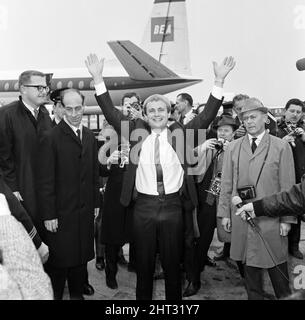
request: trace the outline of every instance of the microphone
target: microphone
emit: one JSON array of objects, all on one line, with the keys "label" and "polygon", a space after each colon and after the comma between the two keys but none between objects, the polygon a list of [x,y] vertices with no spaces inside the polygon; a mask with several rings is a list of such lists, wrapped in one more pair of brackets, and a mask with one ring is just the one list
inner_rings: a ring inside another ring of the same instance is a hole
[{"label": "microphone", "polygon": [[[237,208],[241,208],[243,205],[242,199],[238,196],[234,196],[232,199],[232,204],[236,206]],[[256,228],[256,226],[250,214],[248,213],[250,212],[245,211],[246,216],[247,216],[246,220],[250,225],[252,228]]]},{"label": "microphone", "polygon": [[296,65],[297,70],[300,71],[304,71],[305,69],[305,58],[304,58],[297,60]]}]

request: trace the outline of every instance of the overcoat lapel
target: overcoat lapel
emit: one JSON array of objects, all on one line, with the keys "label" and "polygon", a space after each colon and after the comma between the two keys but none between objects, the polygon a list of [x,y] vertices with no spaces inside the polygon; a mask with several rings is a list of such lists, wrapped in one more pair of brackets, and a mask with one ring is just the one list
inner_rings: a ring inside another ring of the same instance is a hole
[{"label": "overcoat lapel", "polygon": [[[74,132],[70,127],[65,121],[61,121],[58,125],[65,134],[70,136],[72,139],[73,140],[80,146],[78,147],[82,147],[82,145],[78,138]],[[84,130],[83,131],[84,133]]]}]

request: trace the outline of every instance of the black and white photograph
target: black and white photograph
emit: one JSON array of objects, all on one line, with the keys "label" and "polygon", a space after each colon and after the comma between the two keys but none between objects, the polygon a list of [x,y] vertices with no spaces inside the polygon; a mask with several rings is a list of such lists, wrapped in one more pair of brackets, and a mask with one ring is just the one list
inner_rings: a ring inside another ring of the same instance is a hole
[{"label": "black and white photograph", "polygon": [[107,317],[136,318],[166,315],[194,317],[204,314],[202,303],[209,301],[274,300],[305,300],[305,0],[50,0],[0,0],[0,300],[96,300],[105,302],[101,314]]}]

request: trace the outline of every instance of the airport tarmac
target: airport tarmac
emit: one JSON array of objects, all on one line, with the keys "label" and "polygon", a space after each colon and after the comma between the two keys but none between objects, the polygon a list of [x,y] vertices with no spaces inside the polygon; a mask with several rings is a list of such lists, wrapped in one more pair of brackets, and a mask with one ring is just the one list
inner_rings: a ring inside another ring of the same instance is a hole
[{"label": "airport tarmac", "polygon": [[[204,272],[201,275],[201,288],[197,294],[191,297],[185,298],[183,300],[246,300],[247,296],[243,282],[234,263],[232,265],[225,262],[219,261],[216,267],[206,267]],[[118,289],[114,290],[107,288],[105,281],[105,271],[98,271],[95,267],[95,260],[91,260],[88,265],[89,281],[95,290],[95,294],[91,296],[84,296],[86,300],[135,300],[135,296],[136,274],[132,272],[128,272],[127,267],[119,266],[117,277]],[[294,282],[305,285],[305,273],[303,281],[295,281],[296,275],[292,273],[297,265],[303,265],[305,270],[305,259],[301,260],[296,259],[289,256],[290,281],[292,290],[295,291],[294,286]],[[164,280],[156,280],[154,283],[154,291],[153,300],[165,300],[164,287]],[[217,240],[216,231],[208,256],[212,257],[221,249],[223,244]],[[265,291],[270,295],[269,299],[274,299],[274,293],[267,273],[265,273]],[[302,224],[300,247],[301,252],[305,255],[305,223]],[[123,247],[126,259],[128,260],[128,244]],[[66,288],[64,298],[69,300]],[[185,281],[184,286],[187,284]]]}]

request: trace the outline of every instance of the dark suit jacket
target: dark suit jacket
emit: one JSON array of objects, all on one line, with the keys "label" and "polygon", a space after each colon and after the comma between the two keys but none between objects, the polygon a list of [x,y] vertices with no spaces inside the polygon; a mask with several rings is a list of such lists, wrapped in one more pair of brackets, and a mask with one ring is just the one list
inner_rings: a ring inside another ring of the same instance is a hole
[{"label": "dark suit jacket", "polygon": [[23,204],[27,212],[32,218],[35,225],[39,217],[37,217],[36,190],[36,171],[39,166],[38,157],[39,147],[43,133],[52,128],[52,123],[48,112],[44,106],[41,105],[37,122],[30,112],[25,106],[20,99],[0,108],[0,167],[2,170],[5,181],[12,191],[20,191],[24,201]]},{"label": "dark suit jacket", "polygon": [[[192,175],[188,174],[188,170],[190,166],[187,159],[191,154],[194,146],[190,146],[186,133],[186,129],[206,129],[215,117],[221,105],[222,101],[215,98],[211,95],[203,112],[202,112],[195,118],[186,125],[184,126],[177,122],[174,122],[168,129],[168,140],[177,154],[185,173],[184,178],[183,192],[186,199],[189,199],[193,206],[196,206],[198,201],[194,180]],[[103,112],[107,121],[111,124],[118,133],[121,134],[121,122],[128,119],[122,113],[114,108],[108,92],[96,97],[97,101]],[[136,173],[140,152],[135,154],[135,159],[130,159],[128,168],[124,175],[121,197],[121,202],[124,206],[128,206],[131,200],[134,189]],[[143,140],[139,139],[136,141],[130,141],[131,149],[138,143],[140,144],[136,147],[140,149],[141,145],[145,139],[151,132],[149,125],[141,119],[137,119],[136,121],[129,121],[129,132],[123,134],[128,139],[130,134],[136,129],[141,129]],[[180,143],[182,138],[185,143]]]},{"label": "dark suit jacket", "polygon": [[58,230],[55,234],[45,230],[46,242],[50,249],[49,263],[56,267],[71,267],[86,263],[94,257],[94,208],[99,206],[99,195],[98,172],[97,149],[96,140],[93,133],[87,128],[83,126],[82,145],[75,134],[65,121],[62,121],[46,134],[43,140],[38,180],[39,190],[39,203],[41,214],[43,220],[49,220],[58,219]]}]

